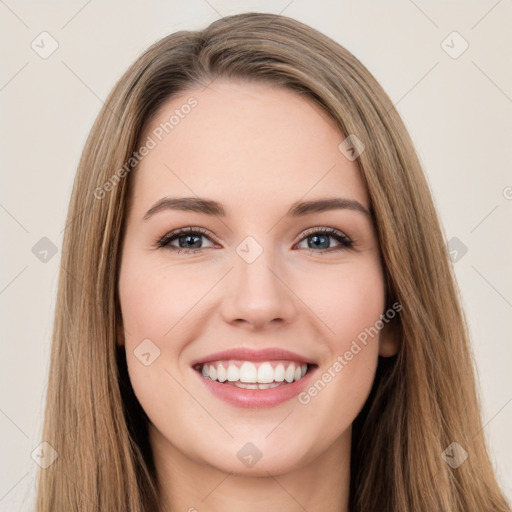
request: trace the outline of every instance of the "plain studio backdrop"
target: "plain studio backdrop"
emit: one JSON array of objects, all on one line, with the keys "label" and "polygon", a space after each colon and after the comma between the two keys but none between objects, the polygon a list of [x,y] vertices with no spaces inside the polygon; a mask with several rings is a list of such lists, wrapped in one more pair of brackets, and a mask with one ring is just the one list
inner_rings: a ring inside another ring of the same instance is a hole
[{"label": "plain studio backdrop", "polygon": [[512,385],[511,381],[512,255],[512,66],[512,2],[508,0],[425,1],[421,0],[313,2],[309,0],[239,1],[205,0],[173,1],[80,0],[47,2],[0,0],[0,35],[3,51],[0,73],[1,149],[0,221],[2,230],[0,285],[1,328],[0,375],[0,512],[31,511],[37,467],[32,455],[40,443],[51,335],[65,215],[80,154],[95,117],[115,82],[141,52],[161,37],[178,30],[202,28],[221,16],[250,11],[281,13],[311,25],[346,47],[373,73],[389,95],[407,125],[425,170],[453,260],[470,326],[482,401],[485,433],[500,483],[512,501]]}]

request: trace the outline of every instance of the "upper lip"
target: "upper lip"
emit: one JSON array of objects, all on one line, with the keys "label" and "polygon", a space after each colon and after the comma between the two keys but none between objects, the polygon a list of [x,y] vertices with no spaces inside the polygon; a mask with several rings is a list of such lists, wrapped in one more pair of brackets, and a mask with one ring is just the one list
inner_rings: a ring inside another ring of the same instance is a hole
[{"label": "upper lip", "polygon": [[200,363],[204,363],[221,360],[235,360],[258,361],[285,360],[294,361],[303,363],[316,364],[312,360],[294,352],[276,347],[272,348],[258,349],[258,350],[242,347],[235,348],[213,353],[192,362],[191,365],[193,366]]}]

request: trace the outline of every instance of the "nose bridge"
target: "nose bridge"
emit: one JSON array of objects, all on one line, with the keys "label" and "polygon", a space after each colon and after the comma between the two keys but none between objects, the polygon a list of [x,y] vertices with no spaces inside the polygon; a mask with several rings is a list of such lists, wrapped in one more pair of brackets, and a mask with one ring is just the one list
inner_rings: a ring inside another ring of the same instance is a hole
[{"label": "nose bridge", "polygon": [[223,302],[223,314],[227,322],[239,321],[245,321],[255,327],[264,325],[273,321],[288,322],[295,313],[295,308],[292,294],[285,284],[286,280],[283,274],[283,267],[276,257],[276,251],[269,247],[265,247],[252,237],[247,237],[237,246],[233,255],[233,270],[230,274],[227,293]]}]

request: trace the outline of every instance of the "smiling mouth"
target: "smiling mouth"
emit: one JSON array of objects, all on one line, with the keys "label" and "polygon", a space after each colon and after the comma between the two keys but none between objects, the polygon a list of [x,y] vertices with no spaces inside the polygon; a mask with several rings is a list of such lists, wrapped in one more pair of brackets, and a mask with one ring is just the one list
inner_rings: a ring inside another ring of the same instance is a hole
[{"label": "smiling mouth", "polygon": [[317,365],[312,363],[302,363],[294,361],[284,360],[262,361],[261,362],[237,360],[225,360],[223,361],[213,361],[205,363],[199,363],[193,366],[194,370],[201,374],[204,378],[227,385],[245,389],[267,389],[286,385],[300,380],[308,373],[314,369]]}]

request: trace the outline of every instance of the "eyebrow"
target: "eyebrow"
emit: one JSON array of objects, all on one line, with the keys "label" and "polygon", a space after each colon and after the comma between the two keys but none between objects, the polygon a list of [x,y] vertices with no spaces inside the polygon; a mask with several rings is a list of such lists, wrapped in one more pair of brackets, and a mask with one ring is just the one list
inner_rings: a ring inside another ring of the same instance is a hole
[{"label": "eyebrow", "polygon": [[[191,211],[207,215],[225,217],[227,216],[227,212],[223,205],[216,201],[208,199],[196,197],[174,198],[164,197],[155,203],[145,214],[143,219],[147,220],[155,214],[161,211],[168,210]],[[285,216],[292,217],[298,217],[330,210],[339,209],[346,209],[359,212],[371,219],[371,214],[361,203],[353,199],[341,198],[327,198],[323,199],[308,201],[298,201],[292,204]]]}]

